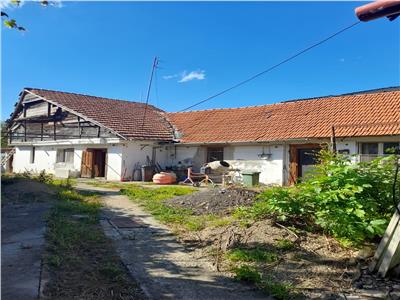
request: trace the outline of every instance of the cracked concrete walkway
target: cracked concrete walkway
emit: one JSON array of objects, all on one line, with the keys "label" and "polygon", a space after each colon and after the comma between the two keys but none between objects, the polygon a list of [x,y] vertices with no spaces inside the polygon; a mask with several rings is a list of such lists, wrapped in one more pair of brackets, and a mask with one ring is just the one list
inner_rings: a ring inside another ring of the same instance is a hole
[{"label": "cracked concrete walkway", "polygon": [[52,205],[48,203],[31,203],[26,204],[7,204],[2,207],[2,240],[1,267],[2,271],[1,294],[1,299],[37,299],[39,294],[40,273],[42,253],[44,250],[45,216]]},{"label": "cracked concrete walkway", "polygon": [[243,285],[212,270],[212,266],[208,261],[195,259],[191,255],[175,238],[168,228],[157,221],[150,215],[143,211],[141,207],[131,201],[125,196],[114,190],[90,186],[80,183],[77,188],[83,190],[89,190],[103,193],[102,199],[105,205],[103,211],[105,216],[101,221],[104,231],[108,237],[112,239],[118,253],[124,263],[150,299],[227,299],[231,300],[258,299],[273,299],[262,294],[251,287]]}]

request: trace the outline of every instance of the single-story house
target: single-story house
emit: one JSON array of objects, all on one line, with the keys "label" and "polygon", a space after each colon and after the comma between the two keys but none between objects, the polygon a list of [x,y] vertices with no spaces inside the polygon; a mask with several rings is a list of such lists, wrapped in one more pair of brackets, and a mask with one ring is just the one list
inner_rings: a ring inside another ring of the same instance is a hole
[{"label": "single-story house", "polygon": [[355,154],[352,160],[367,160],[378,155],[384,155],[389,148],[398,147],[400,142],[400,86],[341,95],[287,101],[268,105],[171,113],[165,112],[153,106],[140,103],[41,89],[26,88],[20,93],[19,100],[8,122],[10,146],[16,147],[13,162],[13,172],[39,172],[43,170],[58,176],[104,177],[108,180],[131,180],[136,167],[151,162],[156,163],[163,168],[179,165],[193,166],[196,170],[205,163],[215,160],[226,160],[236,169],[260,172],[260,183],[281,185],[292,183],[302,176],[315,162],[312,153],[335,137],[337,150],[350,155]]}]

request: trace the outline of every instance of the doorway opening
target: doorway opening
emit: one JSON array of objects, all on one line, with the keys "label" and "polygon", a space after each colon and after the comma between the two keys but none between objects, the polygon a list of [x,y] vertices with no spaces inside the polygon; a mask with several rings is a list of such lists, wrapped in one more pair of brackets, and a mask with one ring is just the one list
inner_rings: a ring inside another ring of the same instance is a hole
[{"label": "doorway opening", "polygon": [[290,156],[289,173],[289,177],[288,184],[295,184],[299,178],[307,176],[307,172],[309,172],[317,163],[317,155],[321,149],[322,149],[320,145],[316,144],[298,144],[294,145],[290,145]]},{"label": "doorway opening", "polygon": [[85,149],[82,154],[81,173],[81,177],[88,178],[105,177],[105,171],[106,159],[107,149]]}]

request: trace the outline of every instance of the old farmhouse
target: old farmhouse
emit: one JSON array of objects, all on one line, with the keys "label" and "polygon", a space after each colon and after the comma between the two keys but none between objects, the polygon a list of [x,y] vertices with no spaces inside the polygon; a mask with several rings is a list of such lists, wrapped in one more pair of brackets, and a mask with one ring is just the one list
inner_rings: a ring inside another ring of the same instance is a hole
[{"label": "old farmhouse", "polygon": [[338,151],[352,155],[354,160],[367,160],[386,153],[387,149],[399,146],[400,138],[400,88],[388,88],[335,96],[289,101],[268,105],[248,107],[194,111],[177,113],[167,113],[153,106],[140,103],[41,89],[26,88],[22,91],[14,112],[9,121],[9,142],[15,149],[12,164],[13,171],[19,173],[27,171],[37,173],[43,170],[61,177],[73,176],[80,177],[103,177],[109,180],[131,180],[135,168],[151,161],[162,168],[183,165],[199,169],[204,163],[215,160],[227,160],[234,168],[260,172],[260,183],[281,185],[292,183],[302,176],[315,161],[312,152],[318,150],[335,136]]}]

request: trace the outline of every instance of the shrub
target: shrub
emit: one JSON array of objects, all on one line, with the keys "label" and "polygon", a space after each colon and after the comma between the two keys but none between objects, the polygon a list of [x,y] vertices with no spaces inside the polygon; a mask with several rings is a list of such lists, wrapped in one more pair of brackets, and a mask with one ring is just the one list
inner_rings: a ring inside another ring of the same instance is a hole
[{"label": "shrub", "polygon": [[[353,242],[357,243],[383,234],[393,212],[394,206],[392,195],[395,156],[380,157],[370,162],[356,163],[351,163],[350,158],[339,154],[335,155],[328,151],[320,151],[320,162],[308,178],[293,187],[276,187],[268,189],[259,195],[258,200],[252,207],[239,209],[235,216],[242,218],[260,219],[272,215],[281,220],[288,220],[299,219],[304,223],[313,225],[334,236],[345,243]],[[395,187],[400,192],[400,183]]]},{"label": "shrub", "polygon": [[53,181],[53,175],[51,174],[47,174],[45,170],[42,170],[37,177],[37,180],[42,183],[46,183],[51,184]]},{"label": "shrub", "polygon": [[254,267],[246,265],[241,266],[233,268],[232,270],[235,275],[234,279],[251,283],[257,283],[261,282],[261,275]]}]

